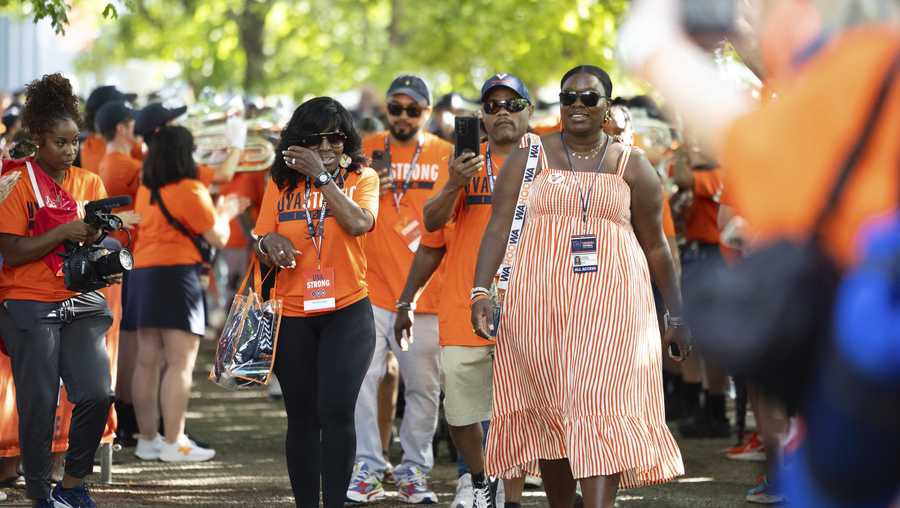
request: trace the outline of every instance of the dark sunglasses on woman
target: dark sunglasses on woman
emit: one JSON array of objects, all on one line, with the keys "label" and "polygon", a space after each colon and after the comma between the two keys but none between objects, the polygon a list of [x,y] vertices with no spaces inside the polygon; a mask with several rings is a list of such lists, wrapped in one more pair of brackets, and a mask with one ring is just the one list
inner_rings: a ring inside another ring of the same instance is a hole
[{"label": "dark sunglasses on woman", "polygon": [[594,91],[577,92],[571,91],[563,91],[559,93],[560,103],[565,106],[572,106],[579,98],[582,104],[587,107],[595,107],[602,100],[606,99],[606,97]]},{"label": "dark sunglasses on woman", "polygon": [[330,132],[325,132],[308,135],[300,138],[300,145],[306,147],[316,147],[320,146],[323,140],[327,140],[330,145],[343,145],[347,139],[346,135],[339,131],[332,131]]},{"label": "dark sunglasses on woman", "polygon": [[510,113],[515,113],[520,112],[527,108],[530,104],[529,101],[523,98],[513,98],[515,99],[503,100],[493,100],[483,103],[483,109],[486,114],[496,114],[501,108],[504,109]]},{"label": "dark sunglasses on woman", "polygon": [[408,117],[412,118],[416,118],[422,115],[422,108],[416,105],[412,104],[405,107],[400,104],[394,103],[389,103],[387,106],[388,113],[392,116],[400,116],[405,110]]}]

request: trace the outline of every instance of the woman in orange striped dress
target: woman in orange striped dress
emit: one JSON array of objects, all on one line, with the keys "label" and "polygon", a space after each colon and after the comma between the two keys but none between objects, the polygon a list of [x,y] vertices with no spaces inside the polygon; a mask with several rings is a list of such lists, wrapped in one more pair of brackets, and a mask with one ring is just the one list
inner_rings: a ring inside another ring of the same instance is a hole
[{"label": "woman in orange striped dress", "polygon": [[[662,350],[651,288],[651,274],[662,292],[670,316],[664,342],[679,359],[688,353],[687,332],[680,318],[681,298],[675,271],[663,231],[658,177],[643,156],[602,133],[612,87],[608,74],[595,66],[578,66],[563,77],[560,96],[564,132],[544,135],[537,175],[527,197],[527,211],[499,326],[493,384],[493,411],[485,465],[487,473],[505,478],[541,473],[551,507],[572,506],[576,480],[581,483],[586,507],[613,507],[617,489],[663,482],[684,473],[680,451],[665,424],[661,375]],[[492,216],[480,249],[473,294],[472,318],[477,334],[490,336],[493,306],[480,289],[490,284],[503,257],[529,149],[523,147],[508,158],[495,187]]]}]

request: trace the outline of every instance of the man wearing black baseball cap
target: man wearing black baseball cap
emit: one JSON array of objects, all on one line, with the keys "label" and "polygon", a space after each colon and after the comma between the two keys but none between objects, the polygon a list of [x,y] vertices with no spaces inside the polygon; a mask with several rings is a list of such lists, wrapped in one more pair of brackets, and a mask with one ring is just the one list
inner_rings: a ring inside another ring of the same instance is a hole
[{"label": "man wearing black baseball cap", "polygon": [[[136,94],[127,94],[119,90],[114,86],[108,85],[99,87],[92,91],[85,104],[85,139],[81,146],[80,159],[80,167],[95,173],[99,173],[99,165],[106,149],[106,141],[99,133],[96,124],[96,114],[104,104],[111,102],[122,102],[127,103],[132,102],[137,98]],[[139,143],[135,143],[132,148],[132,157],[142,159],[142,147]]]},{"label": "man wearing black baseball cap", "polygon": [[[469,322],[471,285],[474,276],[480,243],[490,219],[494,182],[506,158],[519,146],[527,132],[533,108],[529,91],[523,82],[513,75],[500,73],[489,78],[481,88],[482,122],[489,141],[481,146],[481,154],[465,152],[451,162],[448,174],[437,185],[437,191],[425,205],[424,216],[427,233],[423,238],[400,301],[413,296],[443,261],[454,269],[446,273],[439,308],[441,356],[444,384],[444,411],[453,441],[469,469],[468,474],[461,471],[453,506],[473,506],[477,508],[492,508],[496,502],[496,491],[484,473],[483,435],[482,424],[490,420],[492,401],[492,377],[494,344],[475,335]],[[506,507],[516,507],[520,501],[524,478],[504,481]],[[411,326],[411,315],[400,312],[393,328],[400,335]],[[452,220],[453,234],[444,234],[444,227]]]},{"label": "man wearing black baseball cap", "polygon": [[432,111],[432,94],[424,79],[413,75],[402,75],[393,80],[387,92],[388,131],[365,137],[362,151],[373,160],[373,166],[381,175],[381,197],[376,229],[366,235],[367,279],[376,326],[376,344],[373,358],[360,391],[355,412],[357,439],[356,465],[347,494],[348,500],[363,503],[385,498],[385,493],[381,482],[389,466],[384,457],[379,429],[370,422],[378,421],[378,393],[390,352],[396,356],[405,385],[406,408],[400,432],[404,461],[393,471],[400,500],[407,503],[437,503],[437,496],[428,486],[427,477],[434,464],[432,441],[437,422],[440,396],[440,375],[437,312],[437,296],[441,282],[435,277],[416,303],[415,341],[409,340],[408,348],[395,341],[392,327],[397,310],[413,308],[412,300],[398,300],[423,232],[422,223],[423,207],[441,173],[445,172],[452,150],[450,144],[423,129]]}]

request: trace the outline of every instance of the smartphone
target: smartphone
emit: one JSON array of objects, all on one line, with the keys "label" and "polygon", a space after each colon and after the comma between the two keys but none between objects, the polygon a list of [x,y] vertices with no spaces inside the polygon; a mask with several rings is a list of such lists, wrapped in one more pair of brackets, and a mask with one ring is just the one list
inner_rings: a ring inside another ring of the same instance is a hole
[{"label": "smartphone", "polygon": [[702,43],[704,43],[704,47],[717,43],[726,37],[735,33],[738,14],[737,0],[681,0],[682,23],[686,33]]},{"label": "smartphone", "polygon": [[379,172],[379,173],[390,166],[390,162],[387,157],[385,152],[381,150],[374,150],[372,153],[372,168]]},{"label": "smartphone", "polygon": [[455,137],[455,147],[454,158],[457,158],[466,151],[470,151],[475,154],[480,153],[480,122],[478,118],[473,116],[457,116],[455,119],[455,127],[454,131]]}]

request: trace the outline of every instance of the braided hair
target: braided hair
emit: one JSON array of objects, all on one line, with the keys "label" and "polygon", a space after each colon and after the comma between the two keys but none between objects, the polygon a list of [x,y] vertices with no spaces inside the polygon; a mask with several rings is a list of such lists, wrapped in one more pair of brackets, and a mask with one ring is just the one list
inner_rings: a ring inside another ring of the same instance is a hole
[{"label": "braided hair", "polygon": [[610,77],[606,71],[594,65],[580,65],[571,69],[565,73],[560,82],[560,88],[562,88],[567,80],[574,75],[584,73],[597,77],[603,87],[604,87],[607,97],[612,97],[612,82]]},{"label": "braided hair", "polygon": [[58,73],[43,76],[40,80],[33,81],[26,86],[26,100],[22,115],[22,125],[31,135],[39,138],[45,135],[53,129],[57,122],[64,120],[73,120],[81,129],[81,120],[77,97],[75,96],[70,81]]},{"label": "braided hair", "polygon": [[[351,157],[352,161],[346,171],[359,172],[369,162],[362,152],[362,141],[349,112],[337,101],[330,97],[316,97],[305,102],[296,109],[287,125],[283,129],[276,154],[280,154],[291,146],[298,146],[303,137],[323,132],[337,130],[343,133],[347,138],[343,146],[343,152]],[[297,188],[304,176],[288,167],[281,156],[275,158],[271,171],[272,181],[282,190],[293,190]]]}]

